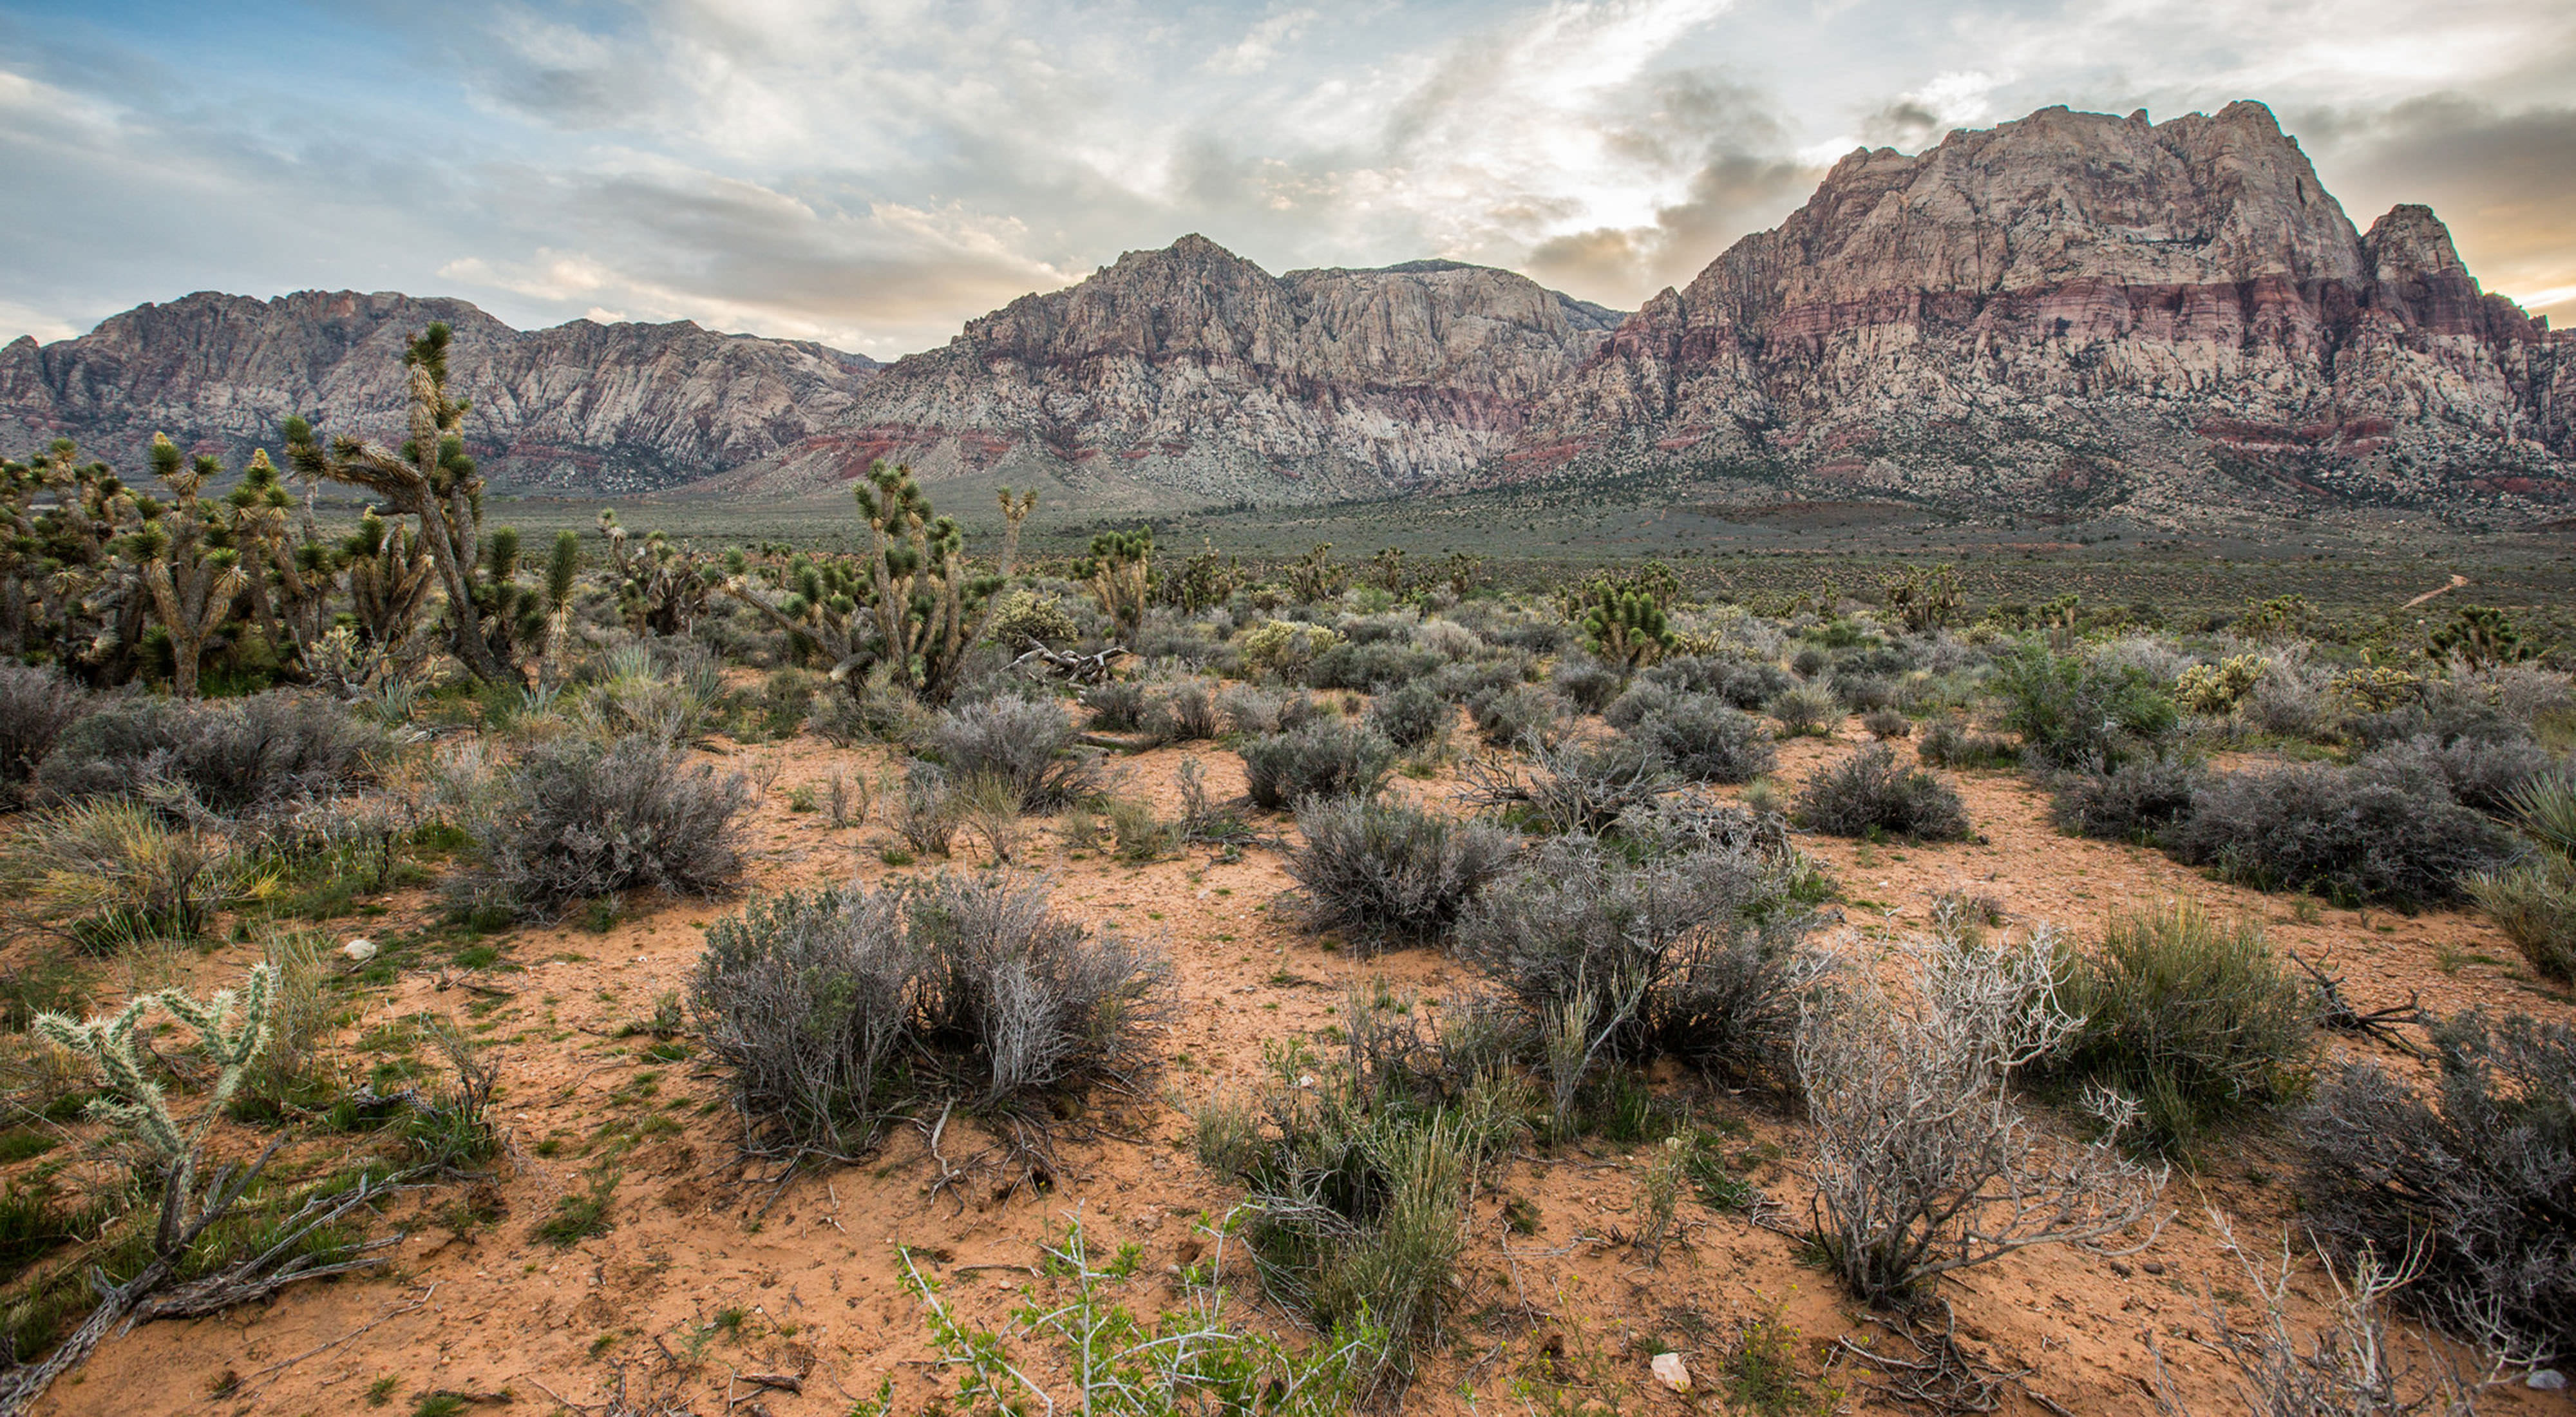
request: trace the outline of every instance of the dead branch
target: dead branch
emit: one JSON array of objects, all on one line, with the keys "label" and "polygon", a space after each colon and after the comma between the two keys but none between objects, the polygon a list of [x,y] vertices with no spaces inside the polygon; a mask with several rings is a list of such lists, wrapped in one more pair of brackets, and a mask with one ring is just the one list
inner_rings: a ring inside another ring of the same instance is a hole
[{"label": "dead branch", "polygon": [[2341,993],[2342,976],[2329,973],[2293,951],[2288,956],[2311,976],[2318,998],[2317,1025],[2336,1031],[2358,1033],[2372,1037],[2421,1061],[2430,1057],[2422,1048],[2397,1032],[2396,1025],[2407,1024],[2423,1027],[2429,1025],[2417,992],[2411,991],[2405,1005],[2385,1007],[2365,1013],[2356,1009]]}]

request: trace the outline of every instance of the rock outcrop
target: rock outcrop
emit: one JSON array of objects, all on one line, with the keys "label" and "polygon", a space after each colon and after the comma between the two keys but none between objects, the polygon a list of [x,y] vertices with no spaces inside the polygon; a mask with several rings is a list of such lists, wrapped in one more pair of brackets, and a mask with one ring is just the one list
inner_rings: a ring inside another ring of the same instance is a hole
[{"label": "rock outcrop", "polygon": [[907,460],[927,477],[1041,472],[1109,502],[1315,501],[1462,480],[1514,440],[1535,401],[1571,374],[1621,317],[1504,271],[1438,260],[1370,270],[1300,270],[1277,276],[1195,234],[1161,250],[1134,252],[1067,290],[1026,297],[973,322],[945,348],[895,361],[861,394],[848,424],[727,485],[779,491],[853,477],[878,455]]},{"label": "rock outcrop", "polygon": [[585,320],[539,331],[517,331],[465,301],[384,294],[305,292],[270,300],[203,293],[118,314],[83,336],[41,347],[24,338],[0,350],[0,452],[19,457],[66,433],[121,467],[141,467],[142,450],[156,431],[237,464],[254,445],[275,445],[283,417],[303,413],[326,432],[389,441],[401,436],[406,382],[400,362],[407,340],[436,319],[454,326],[453,383],[470,402],[468,441],[497,488],[617,494],[670,486],[769,458],[844,415],[876,367],[871,360],[814,344],[718,334],[689,323],[604,325]]},{"label": "rock outcrop", "polygon": [[2253,497],[2466,508],[2568,499],[2576,346],[2503,298],[2481,293],[2429,208],[2400,205],[2360,234],[2261,104],[2157,123],[2052,108],[1990,130],[1955,133],[1919,156],[1882,149],[1851,153],[1782,227],[1742,239],[1682,290],[1666,290],[1622,326],[1585,368],[1553,392],[1491,475],[1538,479],[1571,467],[1694,467],[1979,508],[2121,504],[2178,513]]}]

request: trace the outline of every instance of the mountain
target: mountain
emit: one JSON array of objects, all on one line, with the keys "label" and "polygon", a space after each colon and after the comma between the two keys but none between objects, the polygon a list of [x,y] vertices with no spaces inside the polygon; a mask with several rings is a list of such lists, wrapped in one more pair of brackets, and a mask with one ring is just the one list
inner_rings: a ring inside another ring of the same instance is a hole
[{"label": "mountain", "polygon": [[0,349],[0,452],[19,457],[66,433],[119,467],[138,468],[155,432],[238,464],[252,446],[277,444],[279,422],[291,412],[307,415],[325,432],[392,442],[402,437],[406,380],[400,363],[407,341],[434,320],[446,320],[458,333],[450,358],[453,386],[471,402],[467,439],[496,489],[623,494],[680,484],[773,456],[843,416],[878,366],[867,358],[809,343],[717,334],[694,325],[574,322],[545,330],[517,331],[465,301],[349,292],[303,292],[268,301],[206,292],[112,316],[83,336],[40,347],[28,337]]},{"label": "mountain", "polygon": [[2246,102],[2161,123],[2052,108],[1989,130],[1955,132],[1923,154],[1864,149],[1845,157],[1783,226],[1739,240],[1683,289],[1662,291],[1542,403],[1488,477],[1534,480],[1585,469],[1696,468],[1837,495],[1881,495],[1981,508],[2111,506],[2182,516],[2224,501],[2527,508],[2576,498],[2576,341],[2478,287],[2429,208],[2401,205],[2359,232],[2264,106]]},{"label": "mountain", "polygon": [[842,487],[879,455],[910,461],[927,480],[1045,486],[1050,506],[1103,512],[1442,492],[1503,483],[1658,470],[1705,483],[1706,499],[1895,499],[1973,512],[2105,512],[2178,522],[2230,507],[2410,506],[2470,517],[2564,517],[2576,493],[2576,339],[2480,288],[2429,208],[2400,205],[2359,231],[2260,103],[2164,121],[2049,109],[1913,153],[1856,150],[1781,227],[1737,241],[1688,284],[1623,317],[1503,271],[1446,261],[1272,274],[1196,234],[973,320],[946,346],[883,366],[813,344],[719,335],[685,323],[512,329],[462,301],[315,292],[264,301],[206,293],[121,314],[75,340],[0,349],[0,452],[21,452],[62,431],[130,467],[154,430],[239,458],[289,411],[382,440],[400,430],[402,340],[435,317],[453,323],[471,442],[501,489],[599,495],[681,487],[707,496],[794,495]]},{"label": "mountain", "polygon": [[1159,250],[1131,252],[1073,287],[1026,297],[970,323],[946,348],[897,360],[863,390],[844,423],[773,463],[722,480],[726,490],[791,491],[848,479],[878,455],[908,461],[926,477],[1048,474],[1086,498],[1106,504],[1329,500],[1464,479],[1515,439],[1532,404],[1571,375],[1617,324],[1621,314],[1558,294],[1510,272],[1446,261],[1419,261],[1381,269],[1299,270],[1276,276],[1198,235]]}]

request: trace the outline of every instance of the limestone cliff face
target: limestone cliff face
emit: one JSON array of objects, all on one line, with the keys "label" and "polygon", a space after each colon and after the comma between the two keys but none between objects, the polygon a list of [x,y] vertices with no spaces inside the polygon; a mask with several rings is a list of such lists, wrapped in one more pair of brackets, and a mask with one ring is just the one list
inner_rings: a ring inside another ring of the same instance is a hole
[{"label": "limestone cliff face", "polygon": [[1375,270],[1306,270],[1275,276],[1199,236],[1189,236],[1162,250],[1133,252],[1073,288],[1024,298],[973,322],[945,348],[895,362],[863,392],[849,420],[778,462],[730,481],[747,488],[788,489],[851,476],[875,455],[905,459],[930,476],[1039,470],[1108,501],[1309,501],[1463,478],[1513,440],[1533,402],[1569,376],[1618,319],[1617,313],[1566,298],[1509,272],[1439,261]]},{"label": "limestone cliff face", "polygon": [[1546,398],[1496,474],[1538,478],[1572,463],[1759,468],[1812,485],[1995,506],[2115,501],[2179,511],[2220,498],[2282,495],[2458,507],[2567,497],[2576,348],[2502,298],[2480,293],[2430,209],[2402,205],[2359,234],[2265,107],[2243,103],[2162,123],[2050,109],[1988,131],[1956,133],[1924,154],[1855,151],[1781,227],[1740,240],[1683,290],[1664,292],[1623,325],[1589,364]]},{"label": "limestone cliff face", "polygon": [[518,332],[464,301],[379,294],[304,292],[271,301],[204,293],[115,315],[84,336],[42,347],[25,338],[0,351],[0,452],[19,457],[64,433],[122,466],[135,467],[155,431],[238,462],[253,445],[275,445],[280,420],[304,413],[326,432],[389,441],[401,434],[406,384],[400,362],[407,340],[436,319],[458,331],[450,362],[454,385],[470,403],[468,441],[497,487],[626,493],[671,485],[767,458],[845,413],[874,362],[813,344],[721,335],[690,324],[573,323],[540,331]]}]

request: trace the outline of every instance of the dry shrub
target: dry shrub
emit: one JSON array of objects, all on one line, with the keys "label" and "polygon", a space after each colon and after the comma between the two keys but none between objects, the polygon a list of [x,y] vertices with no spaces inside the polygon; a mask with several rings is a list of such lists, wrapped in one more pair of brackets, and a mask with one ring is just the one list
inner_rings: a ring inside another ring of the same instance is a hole
[{"label": "dry shrub", "polygon": [[2191,812],[2168,828],[2166,846],[2185,863],[2214,867],[2228,879],[2260,889],[2314,892],[2342,904],[2388,904],[2410,909],[2455,899],[2473,875],[2503,865],[2510,854],[2504,835],[2491,821],[2454,801],[2446,782],[2436,774],[2383,759],[2345,768],[2311,763],[2221,775],[2196,792]]},{"label": "dry shrub", "polygon": [[2492,1345],[2528,1353],[2566,1353],[2576,1348],[2576,1109],[2576,1029],[2515,1014],[2497,1023],[2471,1011],[2433,1029],[2440,1073],[2429,1094],[2366,1061],[2350,1064],[2322,1092],[2298,1125],[2306,1157],[2300,1184],[2303,1219],[2346,1265],[2367,1256],[2412,1257],[2420,1273],[2399,1297],[2448,1328]]},{"label": "dry shrub", "polygon": [[1800,824],[1831,835],[1855,837],[1879,834],[1921,841],[1963,840],[1971,834],[1963,802],[1956,790],[1924,769],[1899,766],[1890,747],[1875,742],[1813,773],[1797,795],[1793,816]]},{"label": "dry shrub", "polygon": [[942,713],[929,734],[929,742],[950,774],[962,780],[991,775],[1009,783],[1025,811],[1050,812],[1097,794],[1100,787],[1096,760],[1076,747],[1078,732],[1058,702],[1005,698],[954,707]]},{"label": "dry shrub", "polygon": [[1683,780],[1707,783],[1740,784],[1770,771],[1777,761],[1770,733],[1757,718],[1735,709],[1713,695],[1677,695],[1668,704],[1640,715],[1628,731]]},{"label": "dry shrub", "polygon": [[2167,1173],[2127,1160],[2114,1140],[2121,1118],[2115,1099],[2099,1099],[2113,1134],[2087,1144],[2044,1137],[2014,1097],[2015,1075],[2055,1047],[2079,1022],[2059,1001],[2063,955],[2057,936],[2044,929],[2016,940],[1990,941],[1947,916],[1930,935],[1906,946],[1907,987],[1891,991],[1860,970],[1846,992],[1810,1007],[1798,1025],[1795,1052],[1812,1132],[1810,1177],[1817,1191],[1816,1241],[1853,1294],[1874,1303],[1917,1299],[1940,1276],[2038,1245],[2096,1243],[2147,1219]]},{"label": "dry shrub", "polygon": [[1287,810],[1309,796],[1373,797],[1382,787],[1396,757],[1393,745],[1373,731],[1339,718],[1323,717],[1287,731],[1256,739],[1238,749],[1245,765],[1248,793],[1254,805],[1271,810]]},{"label": "dry shrub", "polygon": [[2467,881],[2470,894],[2520,950],[2536,972],[2561,981],[2576,979],[2576,779],[2554,776],[2532,780],[2510,800],[2516,820],[2531,843],[2522,860],[2504,870],[2478,873]]},{"label": "dry shrub", "polygon": [[11,804],[11,790],[30,780],[63,731],[89,709],[89,693],[50,667],[28,666],[0,659],[0,808]]},{"label": "dry shrub", "polygon": [[2060,831],[2087,838],[2153,844],[2165,830],[2190,812],[2196,792],[2208,782],[2208,771],[2199,761],[2175,757],[2151,758],[2139,757],[2106,771],[2076,771],[2059,774],[2052,785],[2051,819]]},{"label": "dry shrub", "polygon": [[33,925],[66,933],[87,947],[105,949],[145,937],[192,938],[202,930],[231,887],[232,851],[223,834],[171,820],[153,808],[131,799],[110,798],[75,802],[33,813],[9,839],[0,869],[18,912]]},{"label": "dry shrub", "polygon": [[1462,798],[1476,805],[1503,808],[1552,833],[1597,835],[1610,831],[1624,817],[1651,806],[1676,783],[1659,757],[1638,741],[1626,738],[1552,745],[1533,740],[1528,745],[1529,769],[1522,773],[1500,758],[1469,760],[1461,765]]},{"label": "dry shrub", "polygon": [[341,705],[310,692],[275,690],[239,699],[185,702],[135,696],[105,700],[64,729],[36,772],[41,791],[58,799],[129,796],[167,801],[179,813],[197,810],[227,817],[249,816],[284,807],[300,798],[325,796],[368,779],[389,745],[381,730],[355,718]]},{"label": "dry shrub", "polygon": [[[2223,1246],[2237,1257],[2257,1317],[2243,1324],[2213,1295],[2204,1306],[2212,1337],[2206,1341],[2234,1371],[2239,1411],[2257,1417],[2474,1417],[2473,1392],[2449,1357],[2425,1343],[2421,1357],[2410,1357],[2389,1319],[2394,1300],[2416,1276],[2377,1253],[2365,1253],[2344,1267],[2325,1256],[2329,1295],[2325,1317],[2304,1339],[2287,1317],[2298,1273],[2286,1234],[2278,1261],[2260,1261],[2240,1245],[2227,1218],[2212,1210],[2211,1223]],[[2157,1409],[2167,1417],[2189,1417],[2191,1410],[2174,1387],[2157,1350]]]},{"label": "dry shrub", "polygon": [[1780,730],[1785,736],[1827,736],[1844,714],[1843,704],[1827,689],[1817,685],[1800,685],[1777,693],[1765,704],[1765,711],[1779,724]]},{"label": "dry shrub", "polygon": [[1802,1002],[1829,971],[1830,961],[1806,942],[1815,918],[1792,898],[1797,883],[1787,861],[1750,847],[1713,847],[1636,864],[1593,838],[1567,837],[1549,841],[1510,879],[1489,888],[1469,905],[1458,927],[1458,951],[1500,982],[1533,1030],[1553,1027],[1579,1041],[1575,1071],[1606,1061],[1643,1062],[1670,1056],[1727,1079],[1791,1083],[1790,1046]]},{"label": "dry shrub", "polygon": [[851,1156],[870,1148],[891,1119],[943,1099],[989,1114],[1008,1112],[1034,1120],[1030,1107],[1046,1097],[1129,1076],[1149,1059],[1149,1030],[1169,996],[1170,967],[1159,955],[1054,914],[1044,886],[999,875],[970,879],[942,874],[937,880],[871,891],[857,886],[764,898],[712,928],[692,983],[691,1007],[713,1057],[732,1074],[734,1098],[755,1148]]},{"label": "dry shrub", "polygon": [[569,904],[653,888],[674,895],[717,896],[741,874],[735,819],[748,803],[749,787],[739,772],[719,778],[709,764],[688,765],[685,752],[648,735],[635,735],[604,744],[585,738],[563,738],[537,745],[498,781],[467,829],[478,845],[478,860],[452,882],[452,891],[464,904],[501,906],[538,919],[554,918]]},{"label": "dry shrub", "polygon": [[1444,818],[1407,806],[1347,798],[1306,798],[1296,813],[1303,843],[1289,854],[1287,870],[1307,892],[1313,926],[1347,929],[1367,951],[1391,939],[1430,940],[1445,934],[1478,891],[1503,870],[1516,848],[1510,835],[1485,823]]}]

